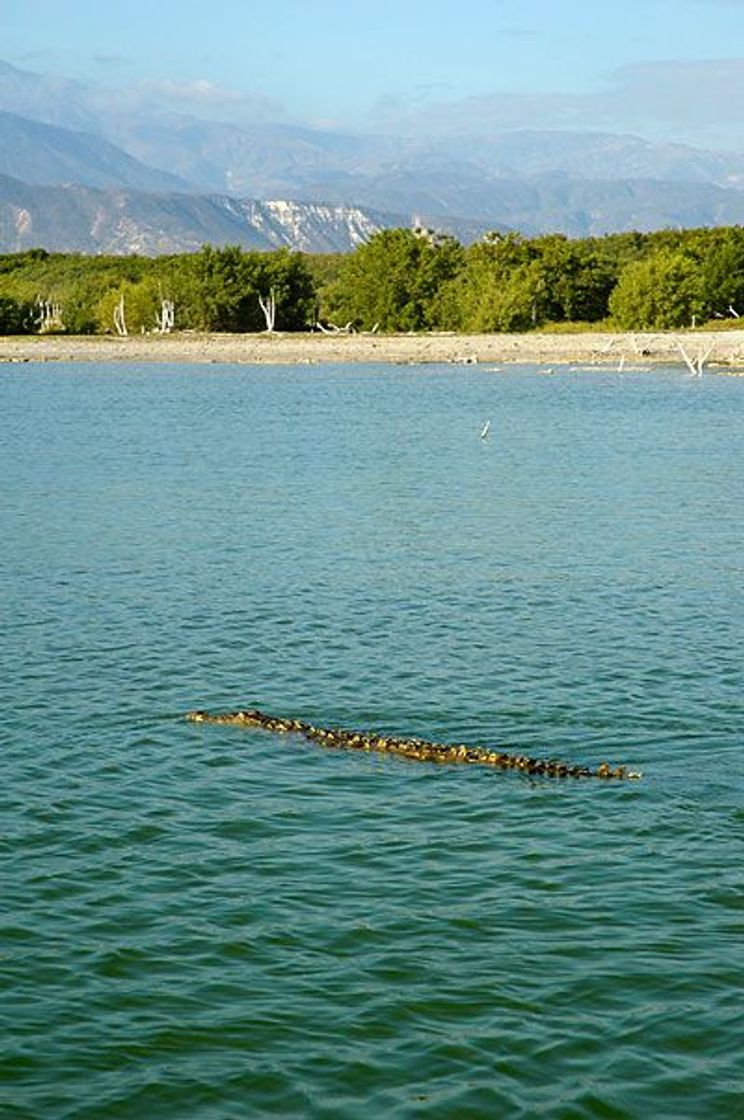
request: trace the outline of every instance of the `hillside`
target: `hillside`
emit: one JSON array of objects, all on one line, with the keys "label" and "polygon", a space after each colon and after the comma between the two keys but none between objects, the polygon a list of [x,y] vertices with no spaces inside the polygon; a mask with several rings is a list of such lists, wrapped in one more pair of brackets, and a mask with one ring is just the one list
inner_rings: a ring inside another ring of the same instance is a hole
[{"label": "hillside", "polygon": [[99,136],[39,122],[0,110],[0,173],[31,184],[78,184],[95,187],[122,187],[148,191],[192,190],[189,183],[177,176],[146,165]]},{"label": "hillside", "polygon": [[152,92],[95,88],[54,75],[35,74],[0,63],[0,251],[34,246],[87,252],[158,253],[189,251],[205,242],[256,247],[288,246],[313,252],[348,250],[379,228],[422,223],[470,241],[489,229],[516,229],[528,235],[556,231],[575,237],[626,231],[744,223],[744,155],[701,150],[680,144],[653,144],[638,137],[601,132],[522,131],[421,137],[351,133],[262,118],[246,109],[236,120],[205,119],[182,113]]},{"label": "hillside", "polygon": [[153,255],[194,251],[204,244],[234,244],[249,249],[293,248],[313,252],[348,251],[379,229],[408,224],[408,216],[380,214],[358,208],[275,201],[240,200],[224,196],[199,196],[181,193],[159,194],[125,190],[102,190],[81,186],[38,186],[0,175],[0,252],[13,252],[37,246],[60,252]]}]

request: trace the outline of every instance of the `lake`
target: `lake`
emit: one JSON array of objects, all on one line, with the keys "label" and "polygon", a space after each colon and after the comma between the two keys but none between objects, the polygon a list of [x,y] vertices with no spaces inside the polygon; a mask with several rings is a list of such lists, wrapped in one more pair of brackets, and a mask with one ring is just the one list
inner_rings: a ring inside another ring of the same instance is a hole
[{"label": "lake", "polygon": [[[2,731],[0,946],[0,1114],[17,1120],[220,1120],[269,1115],[318,1118],[724,1118],[742,1116],[741,1001],[744,670],[744,381],[665,368],[646,374],[440,366],[164,367],[29,364],[0,372]],[[604,760],[644,771],[642,782],[569,781],[322,749],[297,737],[185,722],[186,710],[251,707],[318,723],[497,747],[594,766]]]}]

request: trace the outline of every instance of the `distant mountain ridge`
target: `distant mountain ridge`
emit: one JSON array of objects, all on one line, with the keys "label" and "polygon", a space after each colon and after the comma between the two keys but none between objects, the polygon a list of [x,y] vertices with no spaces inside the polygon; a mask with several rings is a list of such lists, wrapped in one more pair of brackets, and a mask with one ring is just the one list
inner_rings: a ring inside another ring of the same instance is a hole
[{"label": "distant mountain ridge", "polygon": [[140,190],[157,191],[189,190],[194,188],[185,180],[142,163],[101,137],[36,121],[0,110],[0,173],[33,184],[78,184],[96,187],[126,187]]},{"label": "distant mountain ridge", "polygon": [[283,245],[315,251],[346,250],[390,223],[409,225],[417,219],[469,241],[488,229],[517,229],[525,233],[562,232],[574,237],[677,226],[701,226],[743,223],[744,154],[701,151],[681,144],[652,144],[637,137],[593,132],[518,132],[442,138],[357,135],[253,117],[229,122],[186,116],[152,90],[106,90],[55,76],[40,75],[0,62],[0,176],[0,249],[37,245],[88,252],[174,252],[225,241],[255,247]]},{"label": "distant mountain ridge", "polygon": [[[39,246],[51,251],[97,254],[138,254],[153,255],[197,251],[204,243],[239,245],[247,249],[268,250],[281,247],[310,252],[349,252],[380,229],[410,225],[410,215],[380,213],[360,208],[276,200],[263,201],[178,193],[155,193],[127,190],[105,190],[77,185],[32,185],[0,174],[0,252],[14,252]],[[485,233],[484,227],[453,223],[452,230],[465,240]]]},{"label": "distant mountain ridge", "polygon": [[100,189],[81,186],[31,185],[0,175],[0,252],[11,252],[40,246],[52,251],[155,255],[198,250],[204,243],[240,245],[248,249],[288,248],[310,252],[349,252],[378,230],[421,223],[450,232],[466,243],[482,236],[489,229],[519,229],[530,235],[547,228],[577,236],[602,235],[608,227],[610,213],[616,228],[642,230],[682,224],[701,226],[744,224],[744,192],[690,184],[664,184],[641,180],[629,183],[593,183],[504,181],[493,210],[508,221],[485,221],[479,224],[440,215],[376,211],[370,208],[279,200],[236,199],[230,196]]}]

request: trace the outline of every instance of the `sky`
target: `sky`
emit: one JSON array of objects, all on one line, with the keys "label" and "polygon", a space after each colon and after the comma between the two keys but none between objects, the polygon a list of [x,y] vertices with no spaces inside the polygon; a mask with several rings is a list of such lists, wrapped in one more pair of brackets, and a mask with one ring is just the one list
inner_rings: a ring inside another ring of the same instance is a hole
[{"label": "sky", "polygon": [[415,133],[481,134],[505,128],[586,128],[630,132],[655,140],[684,141],[707,147],[744,148],[744,0],[375,0],[374,4],[354,5],[347,0],[157,0],[34,2],[0,0],[0,59],[23,69],[57,74],[106,87],[149,89],[189,112],[225,119],[245,118],[302,121],[318,127]]}]

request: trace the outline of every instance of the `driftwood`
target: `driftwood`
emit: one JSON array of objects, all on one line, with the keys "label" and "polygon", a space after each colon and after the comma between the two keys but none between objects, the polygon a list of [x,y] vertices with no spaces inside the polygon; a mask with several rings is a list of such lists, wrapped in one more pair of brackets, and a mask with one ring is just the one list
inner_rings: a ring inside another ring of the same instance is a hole
[{"label": "driftwood", "polygon": [[[355,333],[352,319],[348,323],[342,326],[329,322],[327,326],[316,320],[316,328],[325,334],[350,334]],[[377,323],[372,331],[375,333],[379,327]]]},{"label": "driftwood", "polygon": [[694,359],[687,351],[679,338],[675,336],[675,342],[692,376],[697,377],[702,377],[705,363],[714,349],[713,342],[704,353],[700,350]]}]

